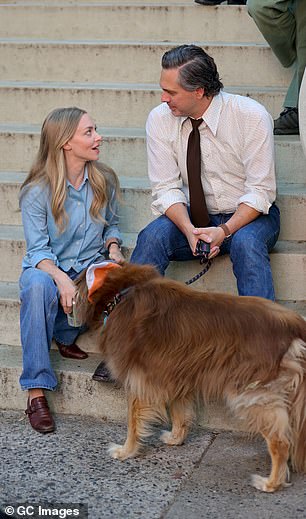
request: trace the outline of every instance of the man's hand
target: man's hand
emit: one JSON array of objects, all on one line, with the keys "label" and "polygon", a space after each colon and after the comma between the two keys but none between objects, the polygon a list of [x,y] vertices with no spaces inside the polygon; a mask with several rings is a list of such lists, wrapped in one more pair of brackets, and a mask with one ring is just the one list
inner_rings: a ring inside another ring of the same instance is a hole
[{"label": "man's hand", "polygon": [[[224,239],[224,232],[221,228],[217,227],[209,227],[205,228],[193,228],[193,235],[195,239],[195,244],[200,239],[210,244],[210,249],[209,260],[215,257],[219,254],[220,250],[220,246]],[[192,248],[193,252],[194,254],[194,250]]]}]

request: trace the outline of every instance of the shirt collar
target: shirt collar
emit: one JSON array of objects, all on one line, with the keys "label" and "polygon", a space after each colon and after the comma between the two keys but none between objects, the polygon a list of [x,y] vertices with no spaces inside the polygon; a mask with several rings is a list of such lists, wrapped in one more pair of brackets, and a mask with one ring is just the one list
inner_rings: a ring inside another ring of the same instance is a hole
[{"label": "shirt collar", "polygon": [[[215,137],[216,135],[218,126],[222,107],[222,93],[217,94],[219,95],[214,96],[209,106],[206,110],[202,116],[203,120]],[[183,125],[189,117],[183,117],[181,124]]]},{"label": "shirt collar", "polygon": [[[88,181],[88,170],[87,165],[86,163],[84,170],[84,177],[81,185],[79,186],[78,191],[79,191],[83,188],[84,184]],[[66,182],[66,186],[69,187],[73,187],[71,188],[75,189],[69,181],[67,178]]]}]

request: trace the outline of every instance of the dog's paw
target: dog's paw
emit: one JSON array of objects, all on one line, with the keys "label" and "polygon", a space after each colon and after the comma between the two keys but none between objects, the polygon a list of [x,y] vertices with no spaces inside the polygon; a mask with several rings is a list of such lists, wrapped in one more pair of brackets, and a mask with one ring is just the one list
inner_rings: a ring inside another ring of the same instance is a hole
[{"label": "dog's paw", "polygon": [[171,432],[173,431],[163,431],[160,437],[161,441],[166,444],[169,445],[175,446],[176,445],[180,445],[184,442],[184,438],[180,435],[181,436],[175,435]]},{"label": "dog's paw", "polygon": [[251,476],[251,480],[252,486],[253,486],[257,489],[264,492],[272,492],[276,489],[273,489],[267,485],[268,480],[269,479],[258,475],[256,475],[255,474]]},{"label": "dog's paw", "polygon": [[117,459],[122,461],[132,457],[136,456],[139,450],[139,446],[136,444],[134,449],[129,448],[129,449],[124,445],[120,445],[111,443],[109,447],[108,451],[112,458]]},{"label": "dog's paw", "polygon": [[121,461],[125,460],[128,456],[125,450],[123,445],[115,444],[110,444],[108,451],[112,458],[121,460]]},{"label": "dog's paw", "polygon": [[271,484],[271,482],[269,482],[269,479],[258,475],[252,475],[251,481],[253,486],[257,489],[264,492],[270,493],[274,492],[280,488],[283,487],[287,487],[292,485],[288,482],[284,482],[280,484],[276,485]]}]

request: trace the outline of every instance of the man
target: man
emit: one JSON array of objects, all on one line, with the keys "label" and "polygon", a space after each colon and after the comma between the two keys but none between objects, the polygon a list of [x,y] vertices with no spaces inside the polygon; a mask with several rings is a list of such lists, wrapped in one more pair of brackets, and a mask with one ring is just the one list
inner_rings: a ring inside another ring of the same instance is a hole
[{"label": "man", "polygon": [[[237,282],[239,295],[256,295],[275,300],[272,276],[268,252],[275,246],[279,232],[279,211],[274,203],[275,197],[274,145],[272,119],[262,105],[248,98],[221,92],[222,87],[214,60],[199,47],[194,45],[183,45],[166,52],[163,57],[160,83],[162,90],[162,104],[153,109],[149,115],[146,127],[147,135],[148,169],[154,201],[152,205],[153,213],[159,217],[148,225],[139,235],[131,262],[155,265],[163,275],[171,260],[188,260],[194,258],[198,238],[211,245],[211,257],[229,252]],[[201,180],[210,222],[203,226],[195,226],[191,221],[189,205],[189,190],[192,182],[188,181],[186,158],[192,121],[203,118],[199,128],[201,152]]]},{"label": "man", "polygon": [[274,134],[280,135],[289,134],[299,134],[298,105],[299,92],[306,64],[306,2],[303,0],[248,0],[247,4],[248,10],[264,37],[283,66],[288,67],[294,64],[294,76],[288,89],[284,103],[284,109],[274,123]]}]

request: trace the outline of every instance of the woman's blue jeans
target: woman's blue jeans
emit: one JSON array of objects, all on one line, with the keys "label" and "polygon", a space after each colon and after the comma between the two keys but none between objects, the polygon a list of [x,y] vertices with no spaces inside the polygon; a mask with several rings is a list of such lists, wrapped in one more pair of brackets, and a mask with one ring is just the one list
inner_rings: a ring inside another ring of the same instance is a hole
[{"label": "woman's blue jeans", "polygon": [[[237,281],[238,295],[246,295],[259,296],[275,301],[275,296],[269,254],[278,239],[280,227],[280,216],[278,207],[273,203],[268,215],[261,215],[255,220],[240,229],[230,238],[222,243],[220,250],[220,255],[229,254],[233,267],[233,271]],[[136,263],[154,265],[163,275],[170,261],[183,261],[195,259],[185,236],[170,219],[163,215],[152,222],[139,233],[136,246],[131,258],[131,262]],[[210,215],[210,226],[217,226],[222,223],[226,223],[232,215],[228,214]]]},{"label": "woman's blue jeans", "polygon": [[[23,371],[20,378],[20,386],[24,390],[39,388],[54,390],[57,384],[57,380],[51,365],[49,353],[53,337],[63,344],[72,344],[80,333],[84,331],[84,327],[76,328],[68,325],[67,316],[59,302],[59,292],[52,278],[46,273],[36,268],[27,268],[22,273],[19,281],[20,285],[20,297],[21,301],[20,316],[21,339],[23,355]],[[78,274],[72,269],[67,274],[74,280]]]}]

